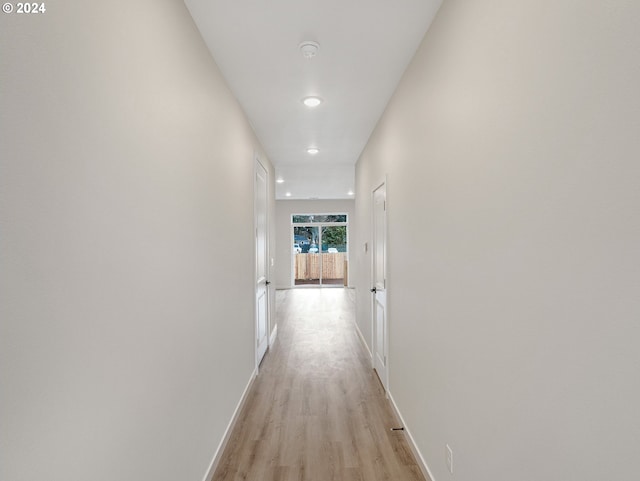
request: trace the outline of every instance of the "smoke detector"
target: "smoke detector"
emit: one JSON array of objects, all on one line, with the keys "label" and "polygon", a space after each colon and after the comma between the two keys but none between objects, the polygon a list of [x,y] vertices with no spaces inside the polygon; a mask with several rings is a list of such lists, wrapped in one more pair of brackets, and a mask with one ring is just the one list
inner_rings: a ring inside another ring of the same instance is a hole
[{"label": "smoke detector", "polygon": [[319,45],[317,42],[309,41],[304,41],[298,46],[303,55],[306,59],[310,59],[316,56],[319,50]]}]

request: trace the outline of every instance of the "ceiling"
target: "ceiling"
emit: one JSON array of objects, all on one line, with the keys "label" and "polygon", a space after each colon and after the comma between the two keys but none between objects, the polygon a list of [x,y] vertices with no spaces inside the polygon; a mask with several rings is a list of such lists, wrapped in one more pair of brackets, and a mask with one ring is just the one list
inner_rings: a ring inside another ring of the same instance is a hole
[{"label": "ceiling", "polygon": [[[353,197],[355,165],[371,133],[443,0],[185,0],[186,5],[231,89],[241,104],[276,171],[276,178],[284,182],[276,184],[276,199],[345,199]],[[317,56],[306,59],[298,47],[305,40],[319,43]],[[306,107],[301,100],[308,96],[318,96],[324,101],[316,108]],[[306,152],[310,146],[320,150],[315,156]]]}]

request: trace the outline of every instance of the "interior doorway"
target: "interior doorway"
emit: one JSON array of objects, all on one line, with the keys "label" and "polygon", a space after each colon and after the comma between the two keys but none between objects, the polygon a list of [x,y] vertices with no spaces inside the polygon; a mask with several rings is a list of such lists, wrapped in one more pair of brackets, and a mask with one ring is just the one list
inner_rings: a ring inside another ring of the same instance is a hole
[{"label": "interior doorway", "polygon": [[292,216],[292,265],[294,286],[338,286],[342,287],[348,285],[348,220],[346,214],[300,214]]}]

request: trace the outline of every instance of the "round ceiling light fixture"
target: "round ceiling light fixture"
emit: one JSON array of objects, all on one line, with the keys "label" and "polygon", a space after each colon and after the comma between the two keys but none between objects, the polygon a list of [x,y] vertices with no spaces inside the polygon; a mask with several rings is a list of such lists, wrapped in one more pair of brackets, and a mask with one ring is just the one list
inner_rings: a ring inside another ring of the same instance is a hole
[{"label": "round ceiling light fixture", "polygon": [[319,153],[319,149],[314,147],[312,147],[307,149],[307,152],[312,155],[315,155]]},{"label": "round ceiling light fixture", "polygon": [[322,103],[322,99],[318,97],[312,96],[308,96],[310,97],[306,97],[302,100],[304,104],[308,107],[316,107]]},{"label": "round ceiling light fixture", "polygon": [[298,46],[302,54],[306,59],[310,59],[316,56],[318,52],[320,47],[318,43],[313,41],[304,41]]}]

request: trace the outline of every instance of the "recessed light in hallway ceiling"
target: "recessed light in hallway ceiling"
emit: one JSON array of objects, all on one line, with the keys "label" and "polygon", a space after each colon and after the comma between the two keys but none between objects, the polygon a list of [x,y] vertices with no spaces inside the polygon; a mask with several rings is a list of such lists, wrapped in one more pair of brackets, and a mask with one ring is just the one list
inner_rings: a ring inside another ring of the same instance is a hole
[{"label": "recessed light in hallway ceiling", "polygon": [[308,96],[310,97],[304,97],[303,102],[307,107],[311,107],[311,108],[319,106],[322,102],[322,99],[318,97],[312,96]]},{"label": "recessed light in hallway ceiling", "polygon": [[308,148],[307,151],[309,154],[314,155],[315,155],[319,153],[319,149],[317,148]]}]

